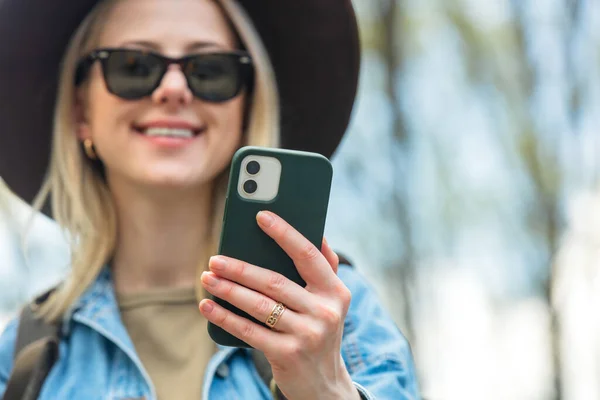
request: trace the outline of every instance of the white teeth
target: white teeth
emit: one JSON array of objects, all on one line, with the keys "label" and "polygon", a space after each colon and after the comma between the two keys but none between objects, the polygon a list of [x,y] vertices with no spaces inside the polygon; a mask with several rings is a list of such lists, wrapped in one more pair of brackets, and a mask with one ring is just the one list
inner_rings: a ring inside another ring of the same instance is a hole
[{"label": "white teeth", "polygon": [[151,127],[153,128],[148,128],[143,131],[144,134],[148,136],[164,136],[169,137],[188,138],[192,138],[194,135],[192,130],[186,129],[167,128],[159,127]]}]

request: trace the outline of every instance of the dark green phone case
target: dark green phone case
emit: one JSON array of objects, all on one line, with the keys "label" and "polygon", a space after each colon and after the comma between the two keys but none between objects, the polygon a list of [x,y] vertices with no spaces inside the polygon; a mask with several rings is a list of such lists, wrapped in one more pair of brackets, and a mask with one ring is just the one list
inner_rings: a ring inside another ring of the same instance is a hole
[{"label": "dark green phone case", "polygon": [[[328,159],[318,154],[288,150],[253,147],[244,147],[237,151],[232,160],[227,199],[220,242],[219,254],[245,261],[258,266],[279,272],[298,284],[305,286],[290,257],[280,248],[278,244],[261,230],[256,221],[256,214],[262,210],[269,210],[280,216],[320,249],[323,237],[332,179],[332,166]],[[282,165],[278,195],[268,203],[254,201],[242,198],[238,193],[237,188],[242,160],[249,155],[267,156],[277,158]],[[211,337],[216,343],[226,346],[241,347],[252,347],[214,324],[208,323],[208,330]],[[264,321],[258,321],[227,302],[213,296],[214,301],[239,315],[264,325]]]}]

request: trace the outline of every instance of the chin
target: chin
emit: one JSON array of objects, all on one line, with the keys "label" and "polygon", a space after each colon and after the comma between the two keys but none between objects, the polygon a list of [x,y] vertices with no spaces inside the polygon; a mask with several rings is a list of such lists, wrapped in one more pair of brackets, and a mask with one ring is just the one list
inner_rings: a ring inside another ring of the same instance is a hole
[{"label": "chin", "polygon": [[213,174],[208,171],[167,171],[164,170],[160,171],[151,171],[139,180],[143,182],[144,186],[165,189],[185,190],[196,189],[204,187],[211,183],[214,179]]},{"label": "chin", "polygon": [[153,177],[145,180],[144,185],[150,188],[162,189],[179,190],[183,191],[197,189],[207,186],[212,180],[201,176],[191,177],[167,176],[162,176],[158,177]]},{"label": "chin", "polygon": [[228,166],[228,160],[217,160],[205,158],[201,162],[196,161],[195,165],[191,165],[190,159],[173,162],[175,160],[149,160],[145,162],[136,162],[136,168],[129,168],[128,174],[123,168],[121,174],[115,174],[115,177],[121,176],[132,185],[140,187],[144,191],[152,191],[156,189],[180,191],[197,190],[205,187],[213,182]]}]

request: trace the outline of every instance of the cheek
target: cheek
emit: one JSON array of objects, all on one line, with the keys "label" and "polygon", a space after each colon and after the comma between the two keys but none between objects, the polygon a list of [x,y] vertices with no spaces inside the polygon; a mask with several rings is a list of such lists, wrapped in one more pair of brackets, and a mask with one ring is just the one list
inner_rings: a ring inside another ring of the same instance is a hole
[{"label": "cheek", "polygon": [[224,104],[216,105],[204,106],[204,111],[209,111],[210,119],[208,123],[213,126],[209,127],[208,145],[211,162],[208,168],[213,173],[220,171],[228,165],[232,158],[235,152],[242,144],[243,129],[244,101],[237,98]]},{"label": "cheek", "polygon": [[88,100],[90,105],[88,112],[88,117],[89,128],[93,136],[97,141],[101,141],[108,136],[112,136],[119,131],[129,127],[129,122],[132,112],[129,110],[135,105],[126,103],[108,92],[105,87],[104,83],[101,79],[97,79],[90,83],[89,94]]},{"label": "cheek", "polygon": [[222,138],[227,138],[227,142],[233,142],[237,143],[241,140],[244,122],[244,106],[245,102],[241,96],[223,105],[217,106],[215,114],[216,124],[218,128],[219,134]]},{"label": "cheek", "polygon": [[91,80],[88,93],[89,114],[89,120],[90,128],[94,134],[94,136],[102,136],[108,125],[113,119],[111,111],[115,108],[113,104],[115,102],[105,88],[102,81],[98,78]]}]

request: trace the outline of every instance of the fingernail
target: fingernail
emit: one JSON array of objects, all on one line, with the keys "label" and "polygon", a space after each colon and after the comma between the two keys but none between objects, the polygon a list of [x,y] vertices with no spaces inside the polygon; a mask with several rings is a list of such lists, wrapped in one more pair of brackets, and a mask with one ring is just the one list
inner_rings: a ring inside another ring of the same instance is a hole
[{"label": "fingernail", "polygon": [[202,281],[203,282],[207,285],[212,287],[217,285],[219,283],[219,279],[217,278],[212,274],[205,272],[203,272],[201,277]]},{"label": "fingernail", "polygon": [[216,271],[220,271],[224,270],[227,264],[227,262],[222,258],[218,256],[212,256],[209,261],[209,265],[210,269]]},{"label": "fingernail", "polygon": [[207,301],[203,303],[202,302],[200,306],[201,310],[207,313],[210,313],[213,309],[214,308],[212,304],[209,302]]},{"label": "fingernail", "polygon": [[274,218],[270,215],[270,213],[263,211],[262,211],[258,213],[257,218],[258,222],[262,225],[266,227],[268,227],[272,226],[274,222]]}]

